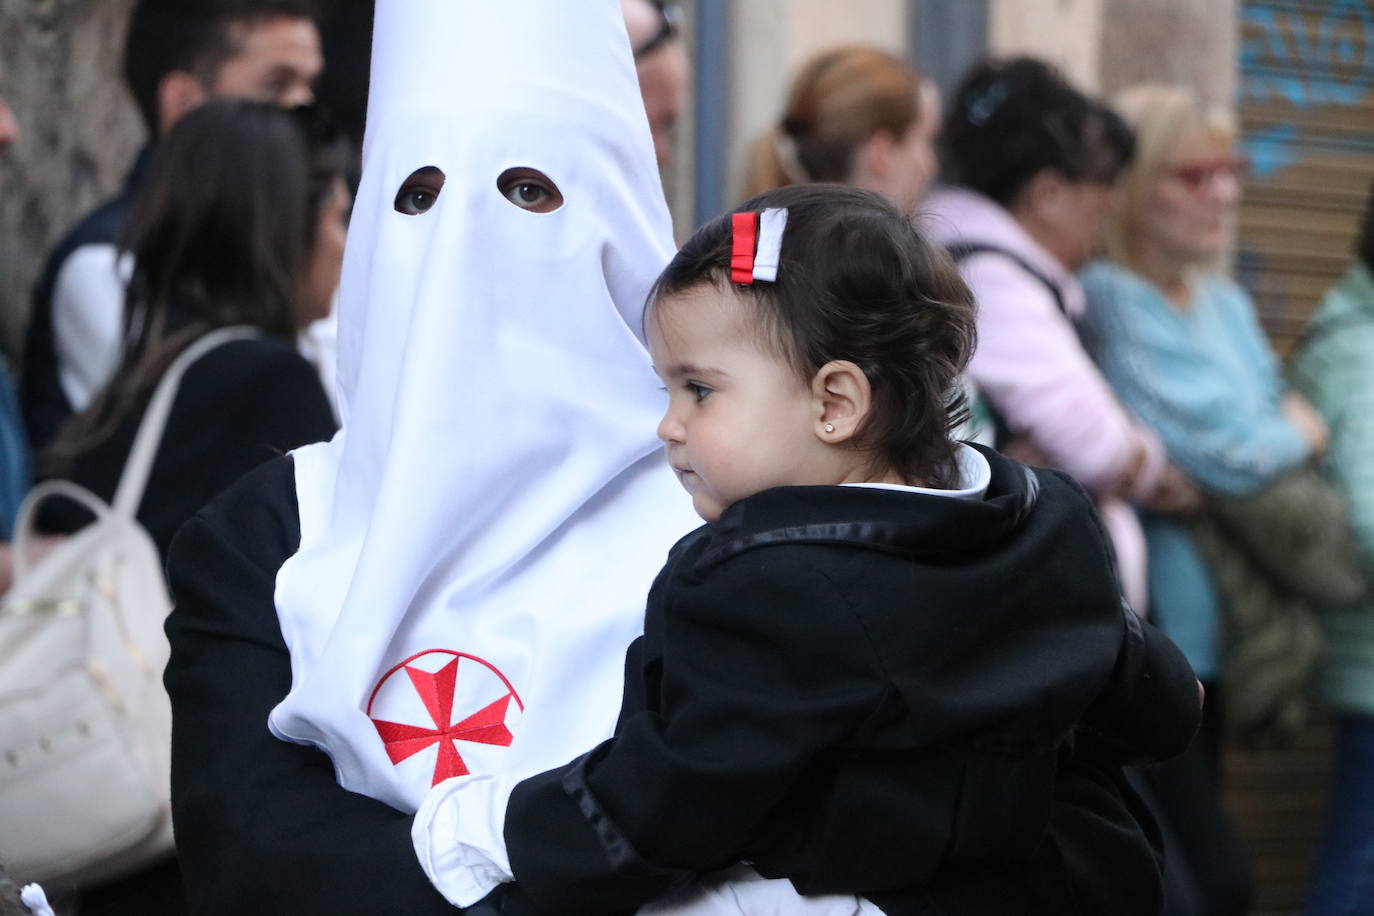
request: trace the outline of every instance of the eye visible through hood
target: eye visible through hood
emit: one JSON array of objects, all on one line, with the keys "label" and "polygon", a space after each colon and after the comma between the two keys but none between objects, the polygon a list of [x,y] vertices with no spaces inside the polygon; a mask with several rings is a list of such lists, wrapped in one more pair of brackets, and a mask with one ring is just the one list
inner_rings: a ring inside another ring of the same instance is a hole
[{"label": "eye visible through hood", "polygon": [[426,166],[412,172],[402,184],[395,197],[394,208],[397,212],[407,215],[420,215],[429,211],[436,203],[445,181],[445,174],[435,166]]},{"label": "eye visible through hood", "polygon": [[539,170],[527,167],[518,167],[505,170],[497,179],[497,188],[506,199],[514,205],[530,212],[543,214],[552,212],[560,208],[564,202],[562,194],[555,183]]}]

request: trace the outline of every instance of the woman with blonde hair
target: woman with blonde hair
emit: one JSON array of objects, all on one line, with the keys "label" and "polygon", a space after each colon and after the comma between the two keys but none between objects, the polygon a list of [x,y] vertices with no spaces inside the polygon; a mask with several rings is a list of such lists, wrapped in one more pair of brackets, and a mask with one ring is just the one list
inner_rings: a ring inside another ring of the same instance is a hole
[{"label": "woman with blonde hair", "polygon": [[822,52],[803,65],[793,81],[781,121],[756,141],[746,182],[747,198],[787,185],[811,182],[836,182],[879,192],[904,211],[912,213],[937,169],[933,145],[941,118],[939,92],[933,84],[903,59],[873,47],[847,46]]},{"label": "woman with blonde hair", "polygon": [[[1108,258],[1088,266],[1080,275],[1089,303],[1084,325],[1085,339],[1121,400],[1158,433],[1173,461],[1209,495],[1209,514],[1253,496],[1325,452],[1327,426],[1307,401],[1286,390],[1249,295],[1218,269],[1229,240],[1246,164],[1234,151],[1235,131],[1226,113],[1206,108],[1190,89],[1158,85],[1129,88],[1114,103],[1137,135],[1137,156],[1123,175],[1120,205],[1106,224]],[[1244,913],[1251,888],[1245,857],[1220,803],[1220,712],[1223,653],[1229,661],[1226,683],[1234,685],[1246,654],[1236,650],[1237,626],[1223,652],[1223,608],[1249,613],[1259,602],[1222,599],[1259,580],[1257,567],[1236,577],[1232,563],[1218,563],[1217,542],[1191,518],[1145,512],[1142,519],[1147,541],[1152,620],[1183,649],[1208,691],[1202,731],[1187,754],[1152,771],[1158,797],[1179,841],[1206,913]],[[1274,693],[1272,707],[1260,710],[1261,692],[1237,688],[1227,728],[1236,731],[1282,725],[1286,700]],[[1298,628],[1283,641],[1292,659],[1267,661],[1266,678],[1289,674],[1300,689],[1301,655],[1313,651]],[[1284,520],[1275,516],[1266,536],[1277,541]]]}]

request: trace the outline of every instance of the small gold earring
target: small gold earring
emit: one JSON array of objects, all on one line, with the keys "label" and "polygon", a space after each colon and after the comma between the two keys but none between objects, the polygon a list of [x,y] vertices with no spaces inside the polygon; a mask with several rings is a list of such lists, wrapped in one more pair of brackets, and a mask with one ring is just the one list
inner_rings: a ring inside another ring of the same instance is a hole
[{"label": "small gold earring", "polygon": [[832,433],[836,430],[833,424],[827,423],[824,427],[825,433]]}]

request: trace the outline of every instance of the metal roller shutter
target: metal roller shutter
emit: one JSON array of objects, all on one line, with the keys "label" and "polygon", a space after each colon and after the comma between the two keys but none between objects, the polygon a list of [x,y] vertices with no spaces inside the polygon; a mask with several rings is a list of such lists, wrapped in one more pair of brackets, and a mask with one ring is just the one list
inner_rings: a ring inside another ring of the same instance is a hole
[{"label": "metal roller shutter", "polygon": [[1324,289],[1346,269],[1374,170],[1374,5],[1364,0],[1248,0],[1242,4],[1240,55],[1240,123],[1243,144],[1255,169],[1239,214],[1237,271],[1241,281],[1253,292],[1261,318],[1280,352],[1288,351]]},{"label": "metal roller shutter", "polygon": [[[1374,0],[1246,0],[1240,4],[1240,115],[1242,141],[1255,169],[1239,213],[1237,271],[1240,280],[1254,295],[1261,319],[1280,354],[1290,351],[1323,291],[1347,269],[1374,172]],[[1253,916],[1286,916],[1301,910],[1330,782],[1332,734],[1320,716],[1292,747],[1265,751],[1232,751],[1227,760],[1227,794],[1253,858],[1257,885]]]}]

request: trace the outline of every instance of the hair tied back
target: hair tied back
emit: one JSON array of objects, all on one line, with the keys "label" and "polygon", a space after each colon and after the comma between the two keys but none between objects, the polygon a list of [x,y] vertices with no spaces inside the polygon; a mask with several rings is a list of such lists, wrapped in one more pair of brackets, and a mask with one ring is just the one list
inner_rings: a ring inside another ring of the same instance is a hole
[{"label": "hair tied back", "polygon": [[773,140],[776,157],[783,174],[792,184],[803,184],[809,182],[810,178],[801,160],[798,144],[794,136],[783,127],[776,132]]},{"label": "hair tied back", "polygon": [[981,92],[970,104],[968,108],[968,121],[977,126],[981,126],[987,122],[1007,98],[1009,93],[1009,89],[1004,79],[999,79],[994,81]]}]

